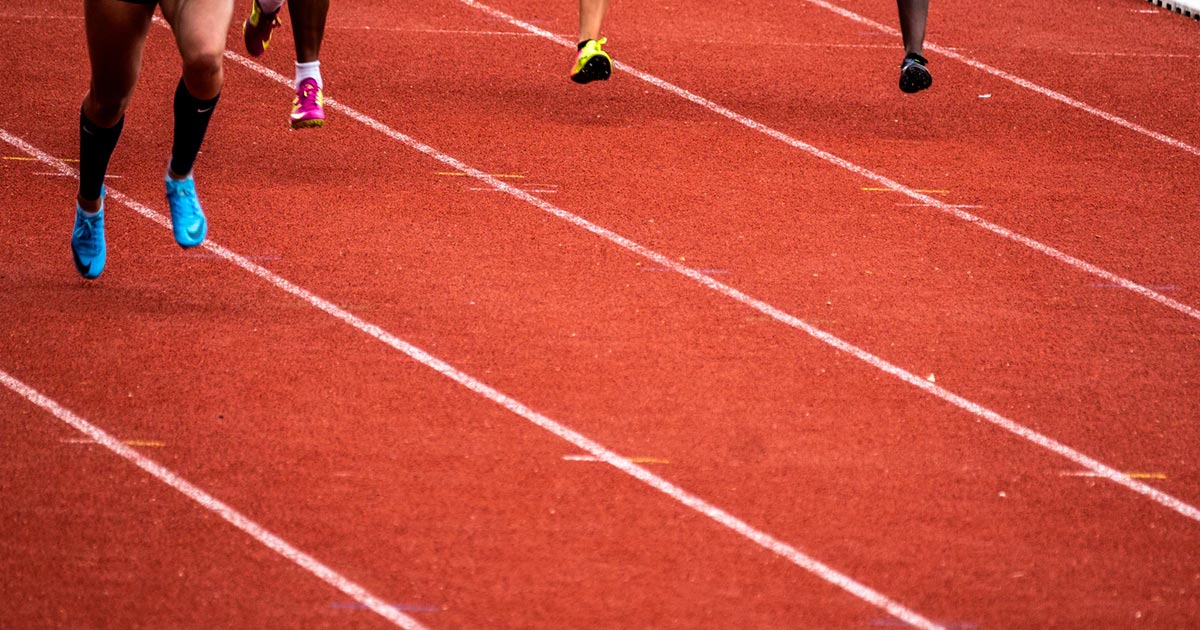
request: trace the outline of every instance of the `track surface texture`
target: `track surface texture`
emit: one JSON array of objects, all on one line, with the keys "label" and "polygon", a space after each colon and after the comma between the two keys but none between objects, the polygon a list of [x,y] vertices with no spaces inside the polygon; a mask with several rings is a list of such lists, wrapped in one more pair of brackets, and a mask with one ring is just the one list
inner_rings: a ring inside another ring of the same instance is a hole
[{"label": "track surface texture", "polygon": [[77,277],[69,253],[79,99],[89,81],[79,2],[8,0],[0,10],[0,61],[8,70],[0,111],[0,628],[385,628],[1176,629],[1200,626],[1200,149],[1195,87],[1200,84],[1200,23],[1135,0],[1083,4],[934,2],[928,33],[933,89],[905,96],[895,86],[901,56],[894,5],[882,0],[614,3],[604,27],[617,66],[610,81],[578,87],[568,80],[576,5],[548,0],[335,1],[322,54],[329,119],[321,131],[288,130],[292,39],[285,27],[261,61],[242,57],[238,16],[230,33],[225,90],[195,172],[215,247],[180,250],[153,216],[167,213],[161,187],[179,59],[166,28],[152,28],[137,92],[109,172],[108,267],[96,282]]}]

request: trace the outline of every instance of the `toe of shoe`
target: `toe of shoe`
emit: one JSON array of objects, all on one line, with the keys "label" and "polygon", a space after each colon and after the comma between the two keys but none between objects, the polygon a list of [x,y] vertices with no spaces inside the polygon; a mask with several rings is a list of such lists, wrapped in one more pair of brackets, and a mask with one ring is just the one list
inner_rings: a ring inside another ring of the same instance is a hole
[{"label": "toe of shoe", "polygon": [[94,279],[98,277],[103,270],[105,261],[104,256],[99,256],[93,257],[85,261],[80,257],[77,251],[73,247],[72,252],[73,261],[76,269],[81,276],[86,279]]},{"label": "toe of shoe", "polygon": [[207,233],[207,224],[202,215],[198,220],[189,221],[181,225],[175,225],[173,231],[176,242],[183,248],[189,248],[197,246],[205,240]]}]

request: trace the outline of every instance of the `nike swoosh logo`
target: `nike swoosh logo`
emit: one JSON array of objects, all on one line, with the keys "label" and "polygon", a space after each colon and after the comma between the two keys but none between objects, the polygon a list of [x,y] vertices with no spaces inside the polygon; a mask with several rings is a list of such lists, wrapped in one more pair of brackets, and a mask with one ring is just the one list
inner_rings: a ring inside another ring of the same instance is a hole
[{"label": "nike swoosh logo", "polygon": [[205,109],[199,109],[198,108],[197,113],[205,113],[209,112],[213,110],[215,106],[210,106],[209,108]]},{"label": "nike swoosh logo", "polygon": [[81,126],[82,130],[89,135],[96,135],[95,132],[90,131],[88,127],[86,126]]}]

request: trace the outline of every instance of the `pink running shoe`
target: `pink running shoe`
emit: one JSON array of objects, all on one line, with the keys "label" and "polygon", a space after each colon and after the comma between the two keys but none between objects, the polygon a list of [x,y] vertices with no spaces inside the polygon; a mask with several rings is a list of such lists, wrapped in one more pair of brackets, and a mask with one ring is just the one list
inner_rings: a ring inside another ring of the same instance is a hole
[{"label": "pink running shoe", "polygon": [[323,94],[315,79],[307,78],[300,82],[296,89],[296,93],[290,117],[292,129],[310,128],[323,126],[325,117],[323,106]]}]

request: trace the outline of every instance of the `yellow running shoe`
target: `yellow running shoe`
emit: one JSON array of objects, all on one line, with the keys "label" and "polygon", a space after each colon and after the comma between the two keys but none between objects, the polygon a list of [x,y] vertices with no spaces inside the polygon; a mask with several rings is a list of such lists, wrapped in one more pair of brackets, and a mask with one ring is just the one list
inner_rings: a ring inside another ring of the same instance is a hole
[{"label": "yellow running shoe", "polygon": [[585,84],[595,80],[607,80],[611,74],[611,57],[600,48],[607,42],[606,37],[598,40],[586,40],[580,47],[571,75],[573,81],[580,84]]},{"label": "yellow running shoe", "polygon": [[253,0],[250,16],[244,21],[243,26],[244,43],[249,54],[256,57],[262,55],[269,45],[273,30],[282,24],[278,16],[279,9],[269,14],[264,13],[259,4],[258,0]]}]

